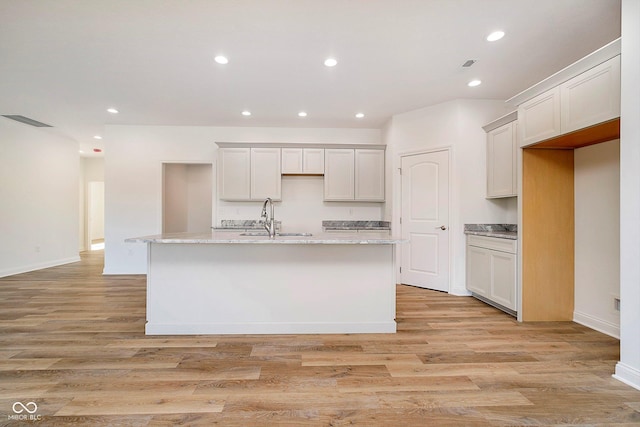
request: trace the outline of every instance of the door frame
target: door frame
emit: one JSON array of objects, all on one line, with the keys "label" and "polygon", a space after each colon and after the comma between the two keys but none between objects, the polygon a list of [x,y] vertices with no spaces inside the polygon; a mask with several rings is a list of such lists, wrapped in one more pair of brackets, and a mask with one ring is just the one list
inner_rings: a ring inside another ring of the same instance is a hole
[{"label": "door frame", "polygon": [[[448,154],[448,179],[449,183],[447,191],[448,193],[448,210],[447,221],[449,225],[449,231],[452,230],[452,191],[451,191],[453,180],[453,155],[454,151],[452,146],[436,146],[434,148],[403,151],[396,154],[394,169],[395,169],[394,177],[397,177],[394,187],[394,192],[392,218],[392,229],[399,230],[402,236],[402,226],[399,219],[402,215],[402,177],[400,171],[403,157],[446,151]],[[453,245],[450,231],[447,236],[448,242],[448,260],[447,265],[449,282],[447,293],[451,293],[452,287],[452,265]],[[396,283],[401,283],[401,277],[400,268],[402,265],[402,245],[396,245],[396,258],[397,262],[396,269]]]}]

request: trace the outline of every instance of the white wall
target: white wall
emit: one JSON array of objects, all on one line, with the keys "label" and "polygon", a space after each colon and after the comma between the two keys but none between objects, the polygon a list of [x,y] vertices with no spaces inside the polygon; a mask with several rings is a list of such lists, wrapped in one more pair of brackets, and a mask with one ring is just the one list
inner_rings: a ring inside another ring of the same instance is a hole
[{"label": "white wall", "polygon": [[575,298],[574,321],[619,338],[620,319],[619,314],[613,307],[613,297],[619,297],[620,290],[620,146],[619,139],[574,150],[575,247]]},{"label": "white wall", "polygon": [[[125,243],[126,238],[160,233],[162,229],[162,162],[202,163],[211,161],[216,176],[215,166],[217,149],[215,142],[287,143],[380,144],[380,130],[374,129],[239,128],[209,127],[134,126],[107,126],[105,134],[106,145],[105,154],[106,207],[105,226],[105,274],[142,274],[146,272],[146,245]],[[260,208],[257,204],[236,204],[227,211],[229,204],[221,204],[222,211],[231,219],[235,216],[242,219],[256,218]],[[314,193],[317,183],[290,182],[285,178],[282,195],[290,194],[304,198]],[[276,218],[289,221],[292,228],[299,219],[300,202],[292,199],[289,207],[284,206],[276,207]],[[216,222],[218,208],[216,204],[212,224]],[[354,203],[354,211],[361,206]],[[307,213],[312,211],[305,207]]]},{"label": "white wall", "polygon": [[57,134],[55,129],[36,128],[0,117],[0,277],[71,262],[78,261],[78,239],[79,203],[78,189],[79,175],[78,146],[77,142]]},{"label": "white wall", "polygon": [[620,361],[616,366],[615,377],[624,382],[640,390],[640,340],[637,335],[640,330],[640,261],[640,2],[636,0],[622,0],[621,108],[620,175],[621,231],[620,244],[621,261],[620,265],[621,323],[620,336],[621,340],[620,353]]},{"label": "white wall", "polygon": [[497,199],[486,199],[486,135],[482,126],[509,112],[505,107],[505,102],[496,100],[455,100],[394,116],[383,130],[387,149],[387,179],[391,181],[392,201],[385,208],[385,216],[389,217],[390,212],[394,220],[392,227],[399,231],[400,201],[400,177],[398,171],[401,155],[406,153],[445,147],[451,148],[450,217],[449,229],[450,237],[451,293],[463,295],[467,293],[465,283],[465,240],[463,229],[465,223],[517,223],[517,198]]}]

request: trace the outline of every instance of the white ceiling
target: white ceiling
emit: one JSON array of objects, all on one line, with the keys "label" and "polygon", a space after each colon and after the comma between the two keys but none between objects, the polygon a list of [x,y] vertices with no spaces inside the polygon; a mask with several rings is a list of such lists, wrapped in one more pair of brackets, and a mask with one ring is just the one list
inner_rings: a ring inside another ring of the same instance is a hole
[{"label": "white ceiling", "polygon": [[[96,141],[92,136],[103,133],[105,124],[380,128],[392,115],[456,98],[506,99],[620,36],[620,0],[0,0],[0,114],[19,114],[54,126],[59,132],[75,138],[86,152],[95,147],[108,149],[108,140]],[[489,44],[484,37],[497,28],[507,32],[502,40]],[[340,61],[335,68],[324,67],[323,60],[331,55]],[[212,60],[218,53],[228,56],[230,63],[222,66]],[[482,80],[483,85],[471,89],[465,84],[474,77]],[[468,58],[479,61],[468,70],[460,67]],[[121,110],[116,116],[106,112],[108,106]],[[297,117],[299,110],[308,111],[308,118]],[[245,108],[252,112],[251,118],[240,115]],[[365,119],[355,119],[354,113],[365,112]]]}]

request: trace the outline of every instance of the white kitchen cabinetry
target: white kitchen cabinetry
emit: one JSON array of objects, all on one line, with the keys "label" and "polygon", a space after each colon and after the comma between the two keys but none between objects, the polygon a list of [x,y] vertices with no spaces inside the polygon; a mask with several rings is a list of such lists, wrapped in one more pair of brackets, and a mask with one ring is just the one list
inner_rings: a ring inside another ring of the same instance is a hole
[{"label": "white kitchen cabinetry", "polygon": [[471,235],[467,235],[466,270],[467,289],[480,299],[499,308],[504,309],[511,314],[515,313],[517,305],[516,293],[517,245],[517,240]]},{"label": "white kitchen cabinetry", "polygon": [[487,198],[493,198],[517,196],[517,127],[517,122],[511,122],[492,130],[487,133]]},{"label": "white kitchen cabinetry", "polygon": [[518,120],[520,124],[520,146],[523,147],[547,139],[557,136],[561,134],[560,111],[560,88],[556,87],[543,93],[524,103],[518,107]]},{"label": "white kitchen cabinetry", "polygon": [[281,200],[281,152],[280,148],[251,148],[251,200],[263,200],[269,197],[275,201]]},{"label": "white kitchen cabinetry", "polygon": [[384,150],[374,149],[325,149],[324,201],[363,201],[380,202],[384,201],[385,180],[384,169]]},{"label": "white kitchen cabinetry", "polygon": [[251,148],[219,148],[218,187],[219,197],[221,200],[238,201],[250,200],[251,171],[250,167],[251,161]]},{"label": "white kitchen cabinetry", "polygon": [[269,196],[274,200],[281,200],[281,156],[279,148],[219,148],[219,199],[230,201],[240,201],[263,200]]},{"label": "white kitchen cabinetry", "polygon": [[385,152],[382,150],[360,149],[355,149],[355,200],[360,201],[371,201],[375,202],[384,201],[385,197],[385,177],[384,170]]},{"label": "white kitchen cabinetry", "polygon": [[525,147],[540,141],[581,129],[616,118],[620,116],[620,56],[618,55],[521,104],[518,108],[518,115],[520,134],[520,146]]},{"label": "white kitchen cabinetry", "polygon": [[355,178],[355,153],[353,149],[325,149],[325,165],[324,188],[324,200],[329,201],[351,201],[355,200],[355,186],[354,182]]},{"label": "white kitchen cabinetry", "polygon": [[324,174],[324,149],[318,148],[282,148],[282,174],[308,174],[319,175]]},{"label": "white kitchen cabinetry", "polygon": [[560,86],[561,112],[561,127],[562,133],[570,132],[612,119],[620,116],[620,56],[617,56],[593,68],[568,81]]}]

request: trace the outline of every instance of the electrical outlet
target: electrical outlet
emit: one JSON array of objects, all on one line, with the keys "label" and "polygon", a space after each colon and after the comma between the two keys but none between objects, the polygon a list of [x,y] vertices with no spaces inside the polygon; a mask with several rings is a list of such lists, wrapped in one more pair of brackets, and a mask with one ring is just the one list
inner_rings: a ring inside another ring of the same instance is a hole
[{"label": "electrical outlet", "polygon": [[613,305],[614,311],[620,312],[620,298],[618,297],[614,297],[613,300]]},{"label": "electrical outlet", "polygon": [[41,249],[40,245],[36,245],[35,248],[35,252],[38,253],[39,253]]}]

